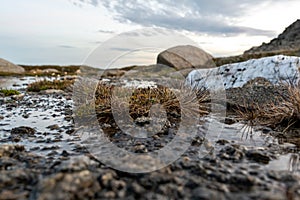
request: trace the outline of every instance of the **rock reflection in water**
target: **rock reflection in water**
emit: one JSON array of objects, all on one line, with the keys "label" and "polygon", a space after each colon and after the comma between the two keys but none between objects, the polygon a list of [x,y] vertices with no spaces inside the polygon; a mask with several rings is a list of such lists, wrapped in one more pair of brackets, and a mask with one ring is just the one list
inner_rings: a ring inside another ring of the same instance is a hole
[{"label": "rock reflection in water", "polygon": [[298,153],[294,153],[292,154],[291,155],[289,161],[289,171],[296,172],[299,170],[299,163],[300,165],[299,159],[299,155]]}]

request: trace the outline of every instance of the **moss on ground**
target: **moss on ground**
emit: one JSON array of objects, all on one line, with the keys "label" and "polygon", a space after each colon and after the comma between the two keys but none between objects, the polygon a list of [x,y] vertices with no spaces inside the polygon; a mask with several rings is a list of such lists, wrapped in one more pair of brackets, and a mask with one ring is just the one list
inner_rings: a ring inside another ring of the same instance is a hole
[{"label": "moss on ground", "polygon": [[10,89],[0,89],[0,93],[4,94],[4,96],[9,96],[18,95],[21,93],[19,91]]},{"label": "moss on ground", "polygon": [[32,92],[39,92],[45,90],[52,89],[61,90],[65,90],[69,88],[74,82],[74,80],[56,80],[52,81],[46,80],[41,80],[43,81],[38,81],[30,84],[27,88],[27,91]]}]

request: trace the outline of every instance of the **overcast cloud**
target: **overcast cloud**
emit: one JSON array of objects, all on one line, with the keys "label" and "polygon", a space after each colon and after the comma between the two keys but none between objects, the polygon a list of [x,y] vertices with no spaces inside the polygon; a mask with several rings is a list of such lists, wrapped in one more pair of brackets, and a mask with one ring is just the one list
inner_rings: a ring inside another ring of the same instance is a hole
[{"label": "overcast cloud", "polygon": [[[299,18],[300,0],[288,0],[284,1],[274,0],[179,0],[76,0],[53,0],[49,1],[33,0],[20,1],[2,0],[0,8],[0,47],[1,57],[15,63],[28,64],[81,64],[85,59],[97,46],[102,45],[108,40],[120,34],[130,31],[127,36],[142,37],[151,36],[149,32],[142,32],[140,36],[136,31],[147,27],[157,27],[161,30],[174,29],[192,40],[202,48],[216,57],[221,56],[238,55],[250,48],[271,40],[284,30],[288,26]],[[127,50],[125,46],[116,46],[116,52]]]},{"label": "overcast cloud", "polygon": [[274,36],[276,33],[272,30],[265,30],[248,27],[239,26],[235,25],[239,18],[249,13],[253,7],[265,6],[277,3],[280,0],[228,0],[224,1],[214,0],[180,0],[182,1],[166,0],[162,1],[156,0],[148,1],[138,0],[118,0],[114,1],[108,0],[78,0],[81,2],[90,4],[94,6],[98,6],[101,4],[114,14],[114,18],[120,22],[129,22],[138,24],[144,26],[154,26],[180,30],[185,30],[200,33],[206,33],[212,35],[225,35],[232,36],[241,34],[252,35],[257,35]]}]

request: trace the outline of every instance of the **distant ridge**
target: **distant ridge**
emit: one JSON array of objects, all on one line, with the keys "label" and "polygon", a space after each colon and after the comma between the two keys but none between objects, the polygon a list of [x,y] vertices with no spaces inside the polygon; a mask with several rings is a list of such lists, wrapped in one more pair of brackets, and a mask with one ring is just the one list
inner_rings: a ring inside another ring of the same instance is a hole
[{"label": "distant ridge", "polygon": [[283,33],[282,33],[276,38],[272,40],[268,43],[264,43],[260,46],[256,47],[252,47],[252,48],[244,52],[244,54],[253,54],[272,53],[276,54],[274,53],[280,54],[282,51],[282,54],[288,54],[293,55],[300,56],[300,21],[299,19],[293,23],[285,29]]},{"label": "distant ridge", "polygon": [[273,39],[268,43],[263,43],[261,46],[253,47],[242,54],[240,55],[226,57],[222,57],[214,58],[214,62],[215,62],[217,66],[223,66],[221,65],[236,63],[246,61],[252,59],[256,59],[277,55],[296,56],[300,57],[300,19],[298,19],[284,30],[284,32],[280,34],[277,38]]}]

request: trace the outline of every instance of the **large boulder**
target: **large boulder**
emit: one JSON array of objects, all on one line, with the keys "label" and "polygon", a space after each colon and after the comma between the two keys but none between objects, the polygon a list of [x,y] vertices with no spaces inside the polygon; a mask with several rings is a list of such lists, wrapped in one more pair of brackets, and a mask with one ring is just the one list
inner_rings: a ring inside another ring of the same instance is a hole
[{"label": "large boulder", "polygon": [[0,73],[15,74],[21,74],[25,72],[24,68],[16,65],[10,62],[0,58]]},{"label": "large boulder", "polygon": [[170,48],[160,53],[157,58],[157,64],[161,64],[169,66],[174,68],[177,70],[186,70],[198,68],[211,68],[216,67],[212,56],[201,49],[194,46],[188,45],[184,45],[182,46],[178,46]]},{"label": "large boulder", "polygon": [[[265,81],[268,85],[270,83],[276,85],[282,83],[292,83],[297,84],[300,80],[300,74],[299,69],[300,57],[294,57],[279,55],[277,56],[267,57],[258,59],[254,59],[239,63],[229,64],[223,65],[218,68],[210,69],[200,69],[192,71],[186,78],[186,82],[194,88],[210,87],[215,86],[217,79],[221,78],[225,89],[233,88],[242,87],[250,81],[259,77],[262,80],[268,80],[269,83]],[[256,83],[252,83],[257,85],[257,80]]]}]

